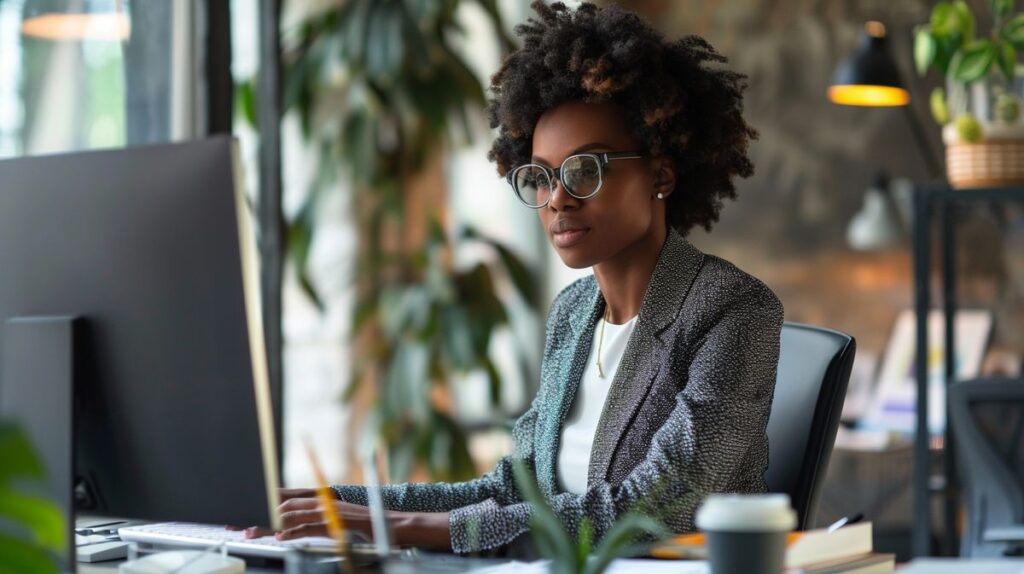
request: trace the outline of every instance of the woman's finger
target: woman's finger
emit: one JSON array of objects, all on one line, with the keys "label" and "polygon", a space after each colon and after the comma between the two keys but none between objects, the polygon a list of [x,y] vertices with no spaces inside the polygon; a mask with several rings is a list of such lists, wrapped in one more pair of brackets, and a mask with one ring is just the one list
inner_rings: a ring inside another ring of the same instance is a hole
[{"label": "woman's finger", "polygon": [[328,536],[326,525],[321,522],[308,522],[282,531],[276,534],[277,540],[288,540],[310,536]]},{"label": "woman's finger", "polygon": [[281,520],[282,530],[288,530],[305,524],[314,523],[324,523],[322,511],[314,507],[314,509],[298,510],[287,512],[281,514]]},{"label": "woman's finger", "polygon": [[259,538],[272,535],[276,532],[272,529],[270,529],[259,527],[249,527],[244,529],[244,534],[245,538],[250,539]]},{"label": "woman's finger", "polygon": [[278,508],[279,512],[282,514],[290,511],[307,510],[314,509],[319,507],[319,500],[316,498],[293,498],[283,502]]},{"label": "woman's finger", "polygon": [[279,496],[282,502],[294,498],[315,498],[317,495],[316,490],[311,488],[281,488],[279,491]]}]

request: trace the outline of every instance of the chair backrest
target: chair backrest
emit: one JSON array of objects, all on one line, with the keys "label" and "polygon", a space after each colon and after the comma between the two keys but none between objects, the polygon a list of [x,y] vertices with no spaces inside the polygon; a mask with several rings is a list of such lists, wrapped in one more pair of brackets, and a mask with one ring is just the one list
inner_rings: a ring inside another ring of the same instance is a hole
[{"label": "chair backrest", "polygon": [[998,530],[1008,531],[1016,529],[1017,534],[1009,537],[1021,541],[1021,527],[1024,522],[1024,381],[1017,379],[979,379],[957,382],[949,387],[948,398],[950,419],[949,425],[955,439],[959,473],[963,480],[967,515],[961,538],[961,555],[967,557],[984,557],[1001,556],[1013,546],[1005,536],[991,536]]},{"label": "chair backrest", "polygon": [[799,529],[812,528],[819,495],[837,432],[856,348],[855,338],[834,330],[787,322],[782,327],[779,364],[774,397],[768,424],[769,462],[765,478],[769,491],[787,493],[797,514]]}]

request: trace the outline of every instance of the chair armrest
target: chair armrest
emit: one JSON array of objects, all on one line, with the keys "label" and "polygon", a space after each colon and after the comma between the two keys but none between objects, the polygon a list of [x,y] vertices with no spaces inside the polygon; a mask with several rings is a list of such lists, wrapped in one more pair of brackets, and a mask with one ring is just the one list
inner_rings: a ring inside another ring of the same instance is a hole
[{"label": "chair armrest", "polygon": [[1015,525],[995,527],[985,529],[983,533],[983,540],[986,542],[1002,542],[1019,543],[1024,544],[1024,524],[1019,525]]}]

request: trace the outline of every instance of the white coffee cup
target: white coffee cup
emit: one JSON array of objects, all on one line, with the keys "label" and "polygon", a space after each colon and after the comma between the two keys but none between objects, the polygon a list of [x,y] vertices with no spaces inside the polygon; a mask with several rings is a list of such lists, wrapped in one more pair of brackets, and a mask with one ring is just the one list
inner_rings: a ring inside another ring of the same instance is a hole
[{"label": "white coffee cup", "polygon": [[796,515],[790,505],[790,500],[787,494],[714,494],[708,496],[696,515],[696,526],[706,533],[712,574],[782,574],[784,566],[787,535],[796,527]]}]

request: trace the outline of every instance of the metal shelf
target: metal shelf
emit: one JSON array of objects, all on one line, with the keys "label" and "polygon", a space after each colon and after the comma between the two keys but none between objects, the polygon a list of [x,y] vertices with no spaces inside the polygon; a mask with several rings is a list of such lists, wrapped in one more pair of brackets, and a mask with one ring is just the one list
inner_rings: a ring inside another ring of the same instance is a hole
[{"label": "metal shelf", "polygon": [[[931,556],[931,518],[929,478],[928,380],[927,375],[928,313],[932,306],[930,288],[933,211],[937,211],[940,229],[941,274],[944,323],[945,359],[945,379],[947,386],[955,381],[954,361],[955,335],[953,324],[957,305],[955,283],[955,224],[952,211],[963,204],[1019,202],[1024,203],[1024,186],[994,188],[954,189],[945,184],[916,186],[914,197],[913,250],[914,290],[916,322],[916,349],[915,372],[917,389],[914,452],[914,468],[912,552],[914,556]],[[947,433],[943,455],[943,473],[946,479],[946,488],[939,492],[944,498],[944,529],[941,548],[944,554],[955,554],[959,543],[954,528],[958,506],[958,482],[955,470],[955,445]]]}]

